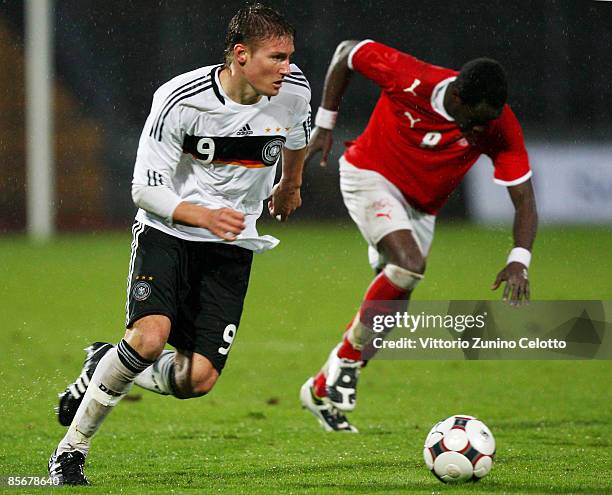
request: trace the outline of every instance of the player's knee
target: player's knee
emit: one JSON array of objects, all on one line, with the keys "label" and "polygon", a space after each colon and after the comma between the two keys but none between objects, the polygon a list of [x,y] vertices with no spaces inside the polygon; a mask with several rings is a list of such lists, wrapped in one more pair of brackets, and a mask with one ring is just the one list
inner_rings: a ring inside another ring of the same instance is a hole
[{"label": "player's knee", "polygon": [[395,259],[391,260],[392,264],[404,270],[409,271],[413,273],[422,275],[425,273],[426,265],[426,261],[424,257],[419,253],[409,252],[401,252],[394,256]]},{"label": "player's knee", "polygon": [[212,374],[192,381],[191,386],[191,391],[192,397],[200,397],[209,393],[214,387],[218,378],[218,374]]},{"label": "player's knee", "polygon": [[209,393],[213,388],[219,376],[218,371],[214,368],[209,360],[199,355],[194,355],[190,362],[190,366],[180,366],[176,366],[175,371],[175,381],[177,388],[177,397],[184,399],[200,397]]},{"label": "player's knee", "polygon": [[194,397],[202,396],[210,392],[214,386],[219,376],[219,372],[215,369],[210,360],[195,353],[190,375],[191,391]]},{"label": "player's knee", "polygon": [[152,361],[157,359],[161,354],[166,344],[166,340],[157,336],[153,335],[146,335],[139,339],[136,347],[132,346],[143,358]]},{"label": "player's knee", "polygon": [[170,329],[170,322],[167,317],[159,315],[150,315],[136,321],[130,329],[126,330],[125,339],[131,347],[135,349],[143,358],[153,360],[157,359],[165,347],[168,337]]},{"label": "player's knee", "polygon": [[213,388],[219,376],[216,370],[214,373],[204,374],[194,374],[189,378],[184,379],[177,382],[179,395],[179,398],[185,399],[190,398],[195,398],[203,396],[209,393]]},{"label": "player's knee", "polygon": [[423,277],[424,267],[424,263],[421,272],[405,268],[401,266],[389,263],[384,267],[383,271],[386,277],[396,286],[409,291],[413,290]]}]

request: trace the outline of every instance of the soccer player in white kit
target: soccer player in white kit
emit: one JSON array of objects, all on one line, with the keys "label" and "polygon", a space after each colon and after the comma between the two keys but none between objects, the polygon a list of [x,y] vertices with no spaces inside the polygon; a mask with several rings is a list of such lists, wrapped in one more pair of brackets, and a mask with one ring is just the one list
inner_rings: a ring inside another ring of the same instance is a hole
[{"label": "soccer player in white kit", "polygon": [[[289,63],[294,50],[294,28],[277,12],[260,4],[244,6],[229,22],[224,64],[207,66],[175,77],[157,90],[139,143],[132,189],[133,200],[139,208],[134,225],[128,284],[126,335],[116,346],[98,342],[89,347],[82,373],[60,396],[59,421],[69,429],[49,460],[49,476],[60,484],[88,484],[83,469],[91,439],[108,413],[129,390],[133,383],[155,392],[183,399],[202,396],[212,390],[222,371],[237,332],[248,284],[252,255],[276,247],[278,239],[257,233],[256,223],[267,197],[269,214],[284,222],[301,203],[300,190],[305,153],[310,131],[310,89],[308,81],[296,65]],[[274,185],[276,166],[282,157],[282,178]],[[177,350],[163,350],[167,342]]]}]

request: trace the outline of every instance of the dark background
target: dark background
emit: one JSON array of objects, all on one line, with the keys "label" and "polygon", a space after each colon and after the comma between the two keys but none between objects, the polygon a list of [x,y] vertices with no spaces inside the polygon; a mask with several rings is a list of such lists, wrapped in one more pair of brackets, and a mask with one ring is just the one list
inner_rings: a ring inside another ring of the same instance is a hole
[{"label": "dark background", "polygon": [[[509,75],[510,102],[525,129],[526,140],[577,142],[609,140],[612,116],[612,2],[570,1],[461,2],[451,1],[316,1],[306,2],[272,1],[265,3],[279,9],[297,28],[295,60],[310,80],[313,91],[313,112],[319,104],[325,71],[336,45],[342,40],[371,38],[398,48],[432,63],[457,69],[469,59],[486,55],[503,62]],[[55,5],[55,51],[57,79],[78,99],[80,111],[97,120],[103,133],[104,193],[108,207],[107,217],[113,226],[131,222],[130,182],[139,133],[149,111],[152,94],[161,83],[180,73],[221,61],[227,22],[243,2],[116,0],[58,0]],[[298,216],[304,218],[346,217],[337,188],[337,165],[334,159],[326,171],[312,163],[306,174],[304,193],[305,204]],[[341,152],[341,141],[361,131],[379,92],[374,84],[355,76],[343,102],[336,140],[335,157]],[[0,0],[0,16],[6,20],[18,38],[23,36],[23,1]],[[466,213],[460,193],[445,207],[444,216],[461,216]],[[321,197],[326,197],[326,208],[320,208]]]}]

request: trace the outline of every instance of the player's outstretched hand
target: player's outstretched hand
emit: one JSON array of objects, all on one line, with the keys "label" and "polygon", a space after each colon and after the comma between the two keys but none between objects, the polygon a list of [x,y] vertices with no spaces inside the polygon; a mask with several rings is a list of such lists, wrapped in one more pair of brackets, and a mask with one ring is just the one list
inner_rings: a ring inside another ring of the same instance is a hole
[{"label": "player's outstretched hand", "polygon": [[215,235],[225,240],[232,241],[245,229],[245,218],[243,213],[229,208],[221,208],[219,209],[208,209],[204,219],[204,223],[203,227],[207,229]]},{"label": "player's outstretched hand", "polygon": [[284,222],[302,204],[300,190],[300,186],[286,183],[282,180],[275,185],[272,191],[271,197],[268,203],[268,207],[270,215],[280,221]]},{"label": "player's outstretched hand", "polygon": [[314,155],[320,151],[322,153],[320,161],[320,166],[325,167],[327,164],[328,158],[333,142],[333,134],[331,130],[326,129],[319,127],[315,127],[308,145],[307,153],[305,159],[305,163],[308,163]]},{"label": "player's outstretched hand", "polygon": [[506,282],[503,294],[503,300],[517,306],[523,303],[528,303],[530,298],[528,275],[527,269],[523,264],[516,262],[511,262],[504,269],[499,272],[493,285],[492,290],[498,289],[503,282]]}]

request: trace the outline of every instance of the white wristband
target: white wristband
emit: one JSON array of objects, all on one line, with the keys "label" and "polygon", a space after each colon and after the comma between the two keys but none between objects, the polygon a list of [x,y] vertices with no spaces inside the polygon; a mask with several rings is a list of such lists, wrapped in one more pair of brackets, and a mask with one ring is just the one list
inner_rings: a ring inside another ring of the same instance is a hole
[{"label": "white wristband", "polygon": [[338,112],[328,110],[322,107],[319,107],[317,113],[315,120],[315,126],[323,128],[329,130],[333,130],[335,126],[337,118]]},{"label": "white wristband", "polygon": [[507,264],[514,262],[518,262],[522,264],[528,268],[531,260],[531,252],[524,248],[520,247],[516,247],[511,250],[507,260]]}]

